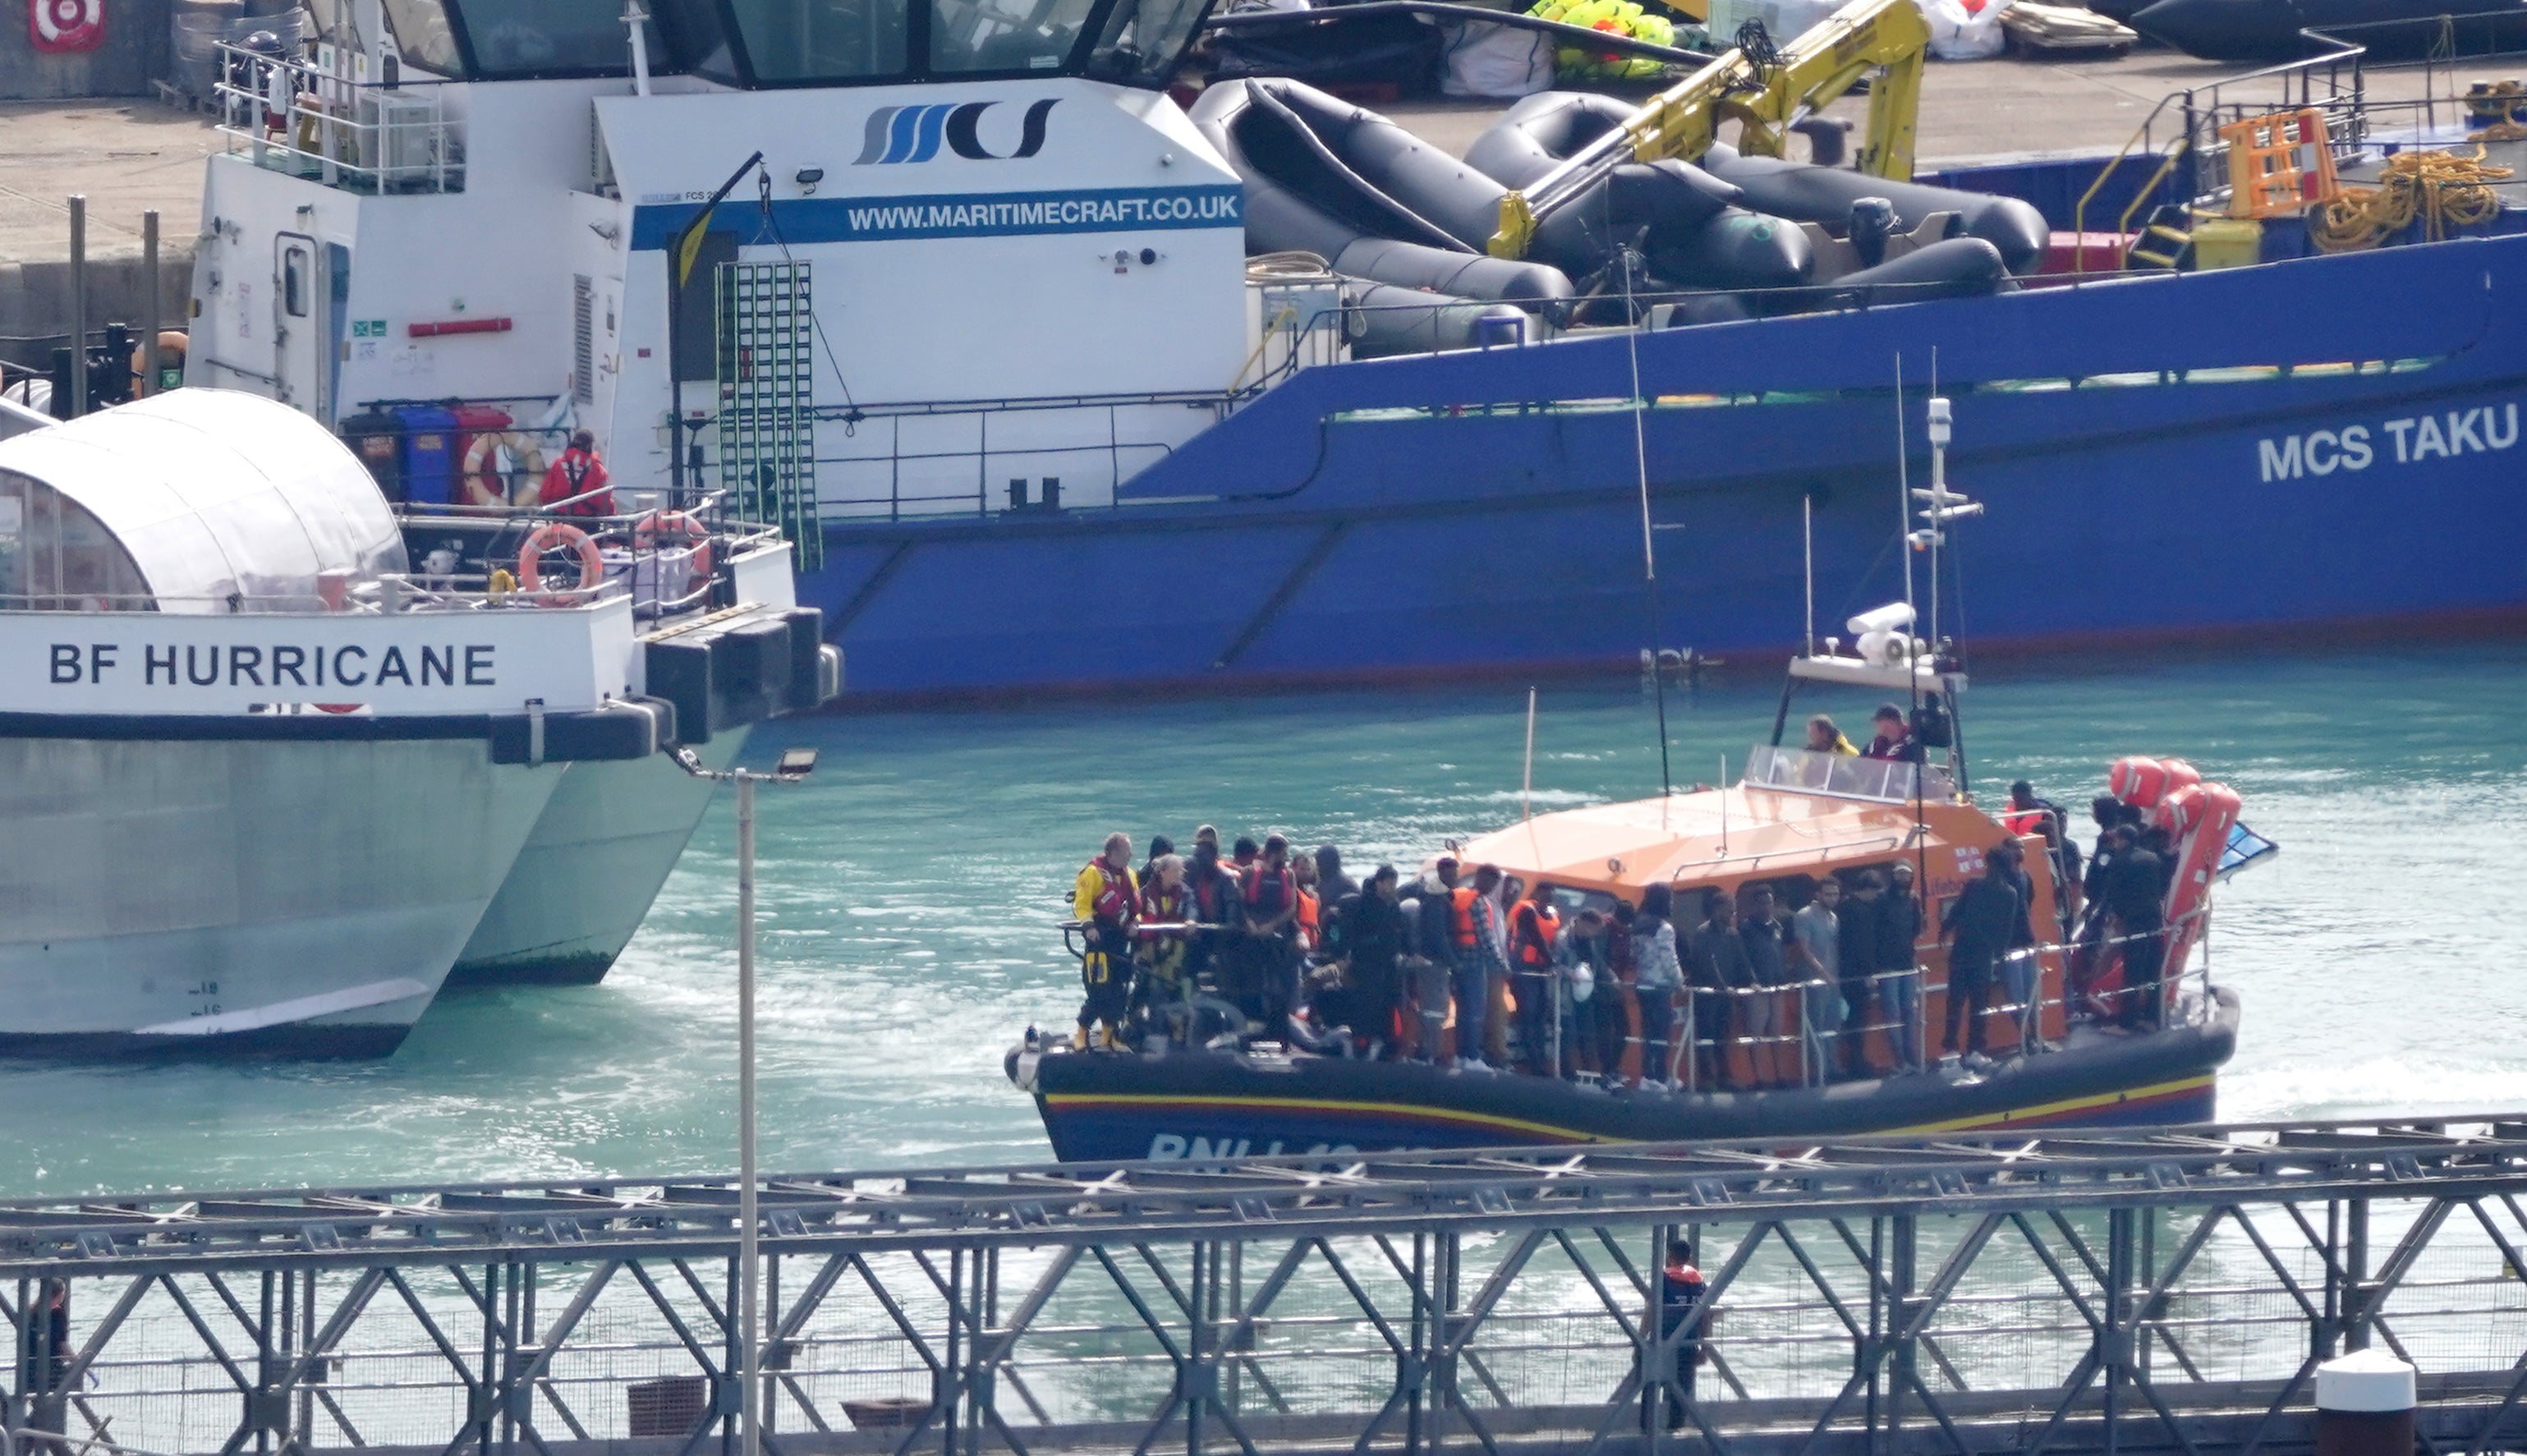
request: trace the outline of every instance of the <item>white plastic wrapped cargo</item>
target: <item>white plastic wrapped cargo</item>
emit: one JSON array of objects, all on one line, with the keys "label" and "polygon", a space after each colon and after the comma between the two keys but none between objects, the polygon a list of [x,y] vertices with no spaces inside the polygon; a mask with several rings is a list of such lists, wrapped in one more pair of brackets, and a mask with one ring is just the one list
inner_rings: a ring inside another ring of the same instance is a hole
[{"label": "white plastic wrapped cargo", "polygon": [[359,461],[325,428],[284,404],[234,391],[187,388],[0,442],[0,609],[148,609],[183,613],[319,609],[324,576],[360,580],[407,569],[405,549],[387,502]]}]

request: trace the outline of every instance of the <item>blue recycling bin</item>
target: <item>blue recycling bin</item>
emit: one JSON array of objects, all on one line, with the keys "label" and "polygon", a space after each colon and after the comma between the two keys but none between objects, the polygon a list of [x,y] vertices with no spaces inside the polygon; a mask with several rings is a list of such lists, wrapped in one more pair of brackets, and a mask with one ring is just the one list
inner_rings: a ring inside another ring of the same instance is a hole
[{"label": "blue recycling bin", "polygon": [[452,410],[435,405],[402,406],[395,411],[402,433],[402,479],[406,500],[412,504],[450,504],[460,449],[457,416]]}]

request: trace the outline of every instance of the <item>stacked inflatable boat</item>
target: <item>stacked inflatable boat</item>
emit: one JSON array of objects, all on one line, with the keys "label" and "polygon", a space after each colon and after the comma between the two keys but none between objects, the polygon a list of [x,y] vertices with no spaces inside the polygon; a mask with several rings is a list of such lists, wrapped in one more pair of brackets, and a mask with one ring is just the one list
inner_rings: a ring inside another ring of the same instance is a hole
[{"label": "stacked inflatable boat", "polygon": [[[1458,337],[1433,339],[1425,323],[1412,334],[1414,347],[1472,343],[1488,320],[1519,314],[1542,329],[1638,323],[1655,307],[1666,324],[1701,323],[1805,311],[1858,297],[1891,301],[1998,292],[2039,264],[2048,234],[2041,214],[2023,201],[1897,182],[1839,168],[1748,155],[1715,144],[1697,164],[1675,160],[1618,166],[1581,197],[1547,216],[1523,261],[1488,256],[1504,198],[1624,123],[1633,108],[1610,96],[1550,91],[1525,98],[1472,143],[1463,160],[1450,157],[1385,117],[1293,80],[1264,78],[1214,84],[1194,107],[1192,119],[1245,181],[1249,254],[1301,252],[1322,257],[1366,315],[1393,302],[1444,310]],[[1380,352],[1374,325],[1357,350]]]}]

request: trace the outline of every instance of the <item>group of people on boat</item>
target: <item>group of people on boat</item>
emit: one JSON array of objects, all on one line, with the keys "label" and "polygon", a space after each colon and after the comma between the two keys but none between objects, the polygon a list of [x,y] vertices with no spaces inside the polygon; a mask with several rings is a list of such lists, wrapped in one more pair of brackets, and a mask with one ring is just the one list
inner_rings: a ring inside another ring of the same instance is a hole
[{"label": "group of people on boat", "polygon": [[[1610,1083],[1753,1091],[1917,1069],[1946,1054],[1974,1060],[2046,1050],[2036,1030],[2040,946],[2067,944],[2078,1013],[2135,1028],[2154,1023],[2168,864],[2161,832],[2110,796],[2094,804],[2101,838],[2084,873],[2061,807],[2015,784],[2006,826],[2038,842],[2061,920],[2038,931],[2034,878],[2018,838],[2001,839],[1984,858],[1984,871],[1929,922],[1911,860],[1686,891],[1653,883],[1633,902],[1543,882],[1523,887],[1497,866],[1440,858],[1411,880],[1387,863],[1355,880],[1335,845],[1297,855],[1283,834],[1238,838],[1224,853],[1216,829],[1203,825],[1186,855],[1161,835],[1136,869],[1131,837],[1118,831],[1079,872],[1071,894],[1086,991],[1072,1041],[1077,1049],[1127,1050],[1157,1036],[1176,1045],[1233,1044],[1255,1035],[1333,1054],[1516,1070]],[[1924,1025],[1923,949],[1947,949],[1945,1024]],[[2113,959],[2123,969],[2107,986],[2095,972]]]}]

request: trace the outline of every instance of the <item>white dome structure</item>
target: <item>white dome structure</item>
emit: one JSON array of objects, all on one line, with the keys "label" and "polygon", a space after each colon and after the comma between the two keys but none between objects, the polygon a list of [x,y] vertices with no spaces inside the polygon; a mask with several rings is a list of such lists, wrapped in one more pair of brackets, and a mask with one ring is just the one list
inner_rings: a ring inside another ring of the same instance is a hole
[{"label": "white dome structure", "polygon": [[357,458],[318,422],[284,404],[235,391],[185,388],[0,442],[0,609],[153,610],[198,614],[321,608],[323,576],[359,580],[407,569],[406,551],[386,499]]}]

